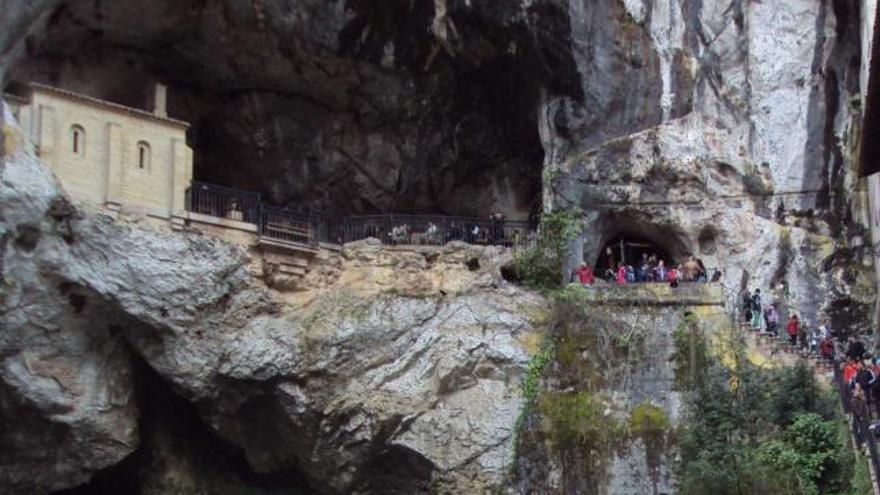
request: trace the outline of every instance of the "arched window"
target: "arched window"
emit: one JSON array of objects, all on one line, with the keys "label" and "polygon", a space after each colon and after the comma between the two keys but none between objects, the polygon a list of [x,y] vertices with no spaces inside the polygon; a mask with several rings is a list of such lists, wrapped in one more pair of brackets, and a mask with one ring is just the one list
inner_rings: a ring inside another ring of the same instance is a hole
[{"label": "arched window", "polygon": [[72,152],[77,155],[84,156],[86,143],[85,138],[85,131],[83,127],[79,125],[73,125],[70,130],[71,148]]},{"label": "arched window", "polygon": [[150,167],[151,152],[149,144],[143,141],[140,141],[137,146],[137,160],[138,168],[142,170],[148,171]]}]

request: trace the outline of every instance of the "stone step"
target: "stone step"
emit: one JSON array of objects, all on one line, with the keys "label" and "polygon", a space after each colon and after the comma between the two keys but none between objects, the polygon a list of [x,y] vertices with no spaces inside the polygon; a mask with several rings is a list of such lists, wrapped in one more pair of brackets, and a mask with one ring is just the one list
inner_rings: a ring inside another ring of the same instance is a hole
[{"label": "stone step", "polygon": [[309,264],[309,260],[306,257],[289,254],[276,253],[270,252],[265,252],[263,255],[264,259],[269,262],[281,265],[298,266],[298,267],[307,268]]},{"label": "stone step", "polygon": [[294,266],[285,264],[279,264],[278,266],[280,272],[286,275],[301,276],[306,276],[306,269],[302,267],[298,266]]}]

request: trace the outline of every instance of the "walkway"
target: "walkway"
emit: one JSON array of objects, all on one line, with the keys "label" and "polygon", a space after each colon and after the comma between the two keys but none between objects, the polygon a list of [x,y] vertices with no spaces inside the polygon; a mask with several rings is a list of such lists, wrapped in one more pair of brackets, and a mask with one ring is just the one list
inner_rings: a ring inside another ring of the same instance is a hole
[{"label": "walkway", "polygon": [[492,245],[510,247],[522,247],[534,241],[536,228],[527,222],[434,215],[407,215],[391,214],[348,216],[333,216],[321,214],[301,214],[287,209],[267,205],[259,194],[200,182],[194,182],[186,192],[186,207],[189,212],[237,222],[242,222],[256,225],[259,235],[264,238],[305,245],[331,244],[339,245],[368,238],[375,238],[388,245],[419,246],[440,246],[452,241],[461,241],[477,245]]},{"label": "walkway", "polygon": [[[868,408],[869,417],[863,420],[861,425],[856,424],[857,418],[852,416],[850,406],[851,392],[849,388],[844,382],[841,367],[842,361],[838,359],[830,361],[823,359],[818,355],[792,345],[787,338],[781,338],[772,334],[755,330],[747,323],[738,320],[740,329],[746,336],[750,340],[771,359],[777,359],[787,365],[791,365],[800,360],[808,360],[812,362],[814,375],[820,380],[828,382],[834,389],[851,428],[851,440],[854,447],[857,461],[862,458],[862,447],[857,448],[856,440],[860,426],[864,431],[868,431],[869,425],[876,424],[880,425],[880,421],[872,407]],[[880,495],[880,483],[878,483],[878,473],[880,473],[880,449],[874,434],[867,434],[863,445],[867,449],[869,470],[875,495]],[[835,356],[843,355],[840,349],[835,349]],[[780,329],[783,334],[785,329]],[[740,312],[737,317],[741,316]]]}]

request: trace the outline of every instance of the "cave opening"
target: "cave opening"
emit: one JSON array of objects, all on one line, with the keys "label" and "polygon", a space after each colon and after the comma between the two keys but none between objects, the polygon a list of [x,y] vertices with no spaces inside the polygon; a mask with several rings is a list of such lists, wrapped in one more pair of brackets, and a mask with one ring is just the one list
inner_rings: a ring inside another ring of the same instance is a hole
[{"label": "cave opening", "polygon": [[[228,13],[222,4],[167,5],[161,10],[145,5],[142,18],[158,17],[174,29],[157,30],[152,23],[132,24],[123,5],[77,1],[64,3],[54,11],[47,25],[29,37],[26,55],[10,66],[8,80],[42,83],[127,106],[149,110],[152,81],[167,83],[167,115],[192,124],[188,134],[196,180],[261,193],[269,204],[336,215],[391,213],[460,215],[481,217],[500,212],[509,220],[526,220],[540,212],[544,149],[539,131],[538,110],[544,91],[576,97],[580,88],[576,64],[569,53],[546,49],[569,38],[566,12],[545,6],[534,11],[543,28],[537,33],[470,8],[451,7],[448,14],[458,28],[456,43],[442,49],[431,33],[434,9],[409,2],[355,2],[344,19],[321,19],[339,23],[306,30],[294,23],[255,23],[244,12]],[[227,27],[223,20],[237,25],[235,41],[217,40],[214,33]],[[302,41],[294,51],[278,41],[294,35]],[[520,15],[508,9],[492,7],[492,15]],[[170,43],[160,41],[168,37],[185,41]]]},{"label": "cave opening", "polygon": [[50,495],[105,495],[149,493],[209,493],[271,495],[316,495],[319,491],[297,465],[271,472],[258,472],[252,468],[243,450],[223,438],[199,415],[197,406],[177,394],[172,385],[133,350],[130,354],[133,363],[137,398],[140,408],[138,423],[140,443],[135,451],[118,463],[100,470],[82,485],[53,492]]},{"label": "cave opening", "polygon": [[600,251],[595,263],[595,273],[602,275],[606,274],[607,270],[615,270],[619,262],[636,267],[640,265],[643,257],[648,258],[655,255],[658,260],[663,260],[668,267],[680,262],[678,258],[671,255],[669,251],[647,237],[638,235],[617,235],[605,243]]},{"label": "cave opening", "polygon": [[607,270],[615,270],[619,261],[637,268],[641,265],[643,256],[647,257],[656,256],[658,261],[662,259],[667,267],[683,262],[687,255],[694,252],[688,236],[681,228],[664,219],[660,212],[626,211],[608,212],[601,216],[592,229],[597,235],[587,235],[583,237],[583,260],[593,265],[596,275],[603,278],[608,278]]}]

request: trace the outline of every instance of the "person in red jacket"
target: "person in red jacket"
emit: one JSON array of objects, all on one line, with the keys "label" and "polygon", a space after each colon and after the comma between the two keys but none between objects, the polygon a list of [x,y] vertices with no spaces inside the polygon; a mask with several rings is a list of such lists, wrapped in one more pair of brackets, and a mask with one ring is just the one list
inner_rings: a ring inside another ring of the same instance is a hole
[{"label": "person in red jacket", "polygon": [[626,284],[626,270],[625,265],[621,262],[619,262],[618,265],[616,280],[618,284]]},{"label": "person in red jacket", "polygon": [[666,278],[672,288],[678,287],[679,270],[675,268],[670,268],[666,274]]},{"label": "person in red jacket", "polygon": [[799,322],[798,318],[796,314],[792,314],[788,322],[787,327],[787,332],[790,338],[790,342],[793,347],[797,344],[797,338],[799,326]]},{"label": "person in red jacket", "polygon": [[595,281],[595,278],[591,267],[584,262],[582,262],[579,267],[575,270],[575,274],[579,282],[583,285],[593,285]]},{"label": "person in red jacket", "polygon": [[858,370],[857,363],[853,360],[848,360],[844,366],[843,372],[844,376],[844,382],[848,385],[846,386],[852,387],[854,378],[856,377]]}]

